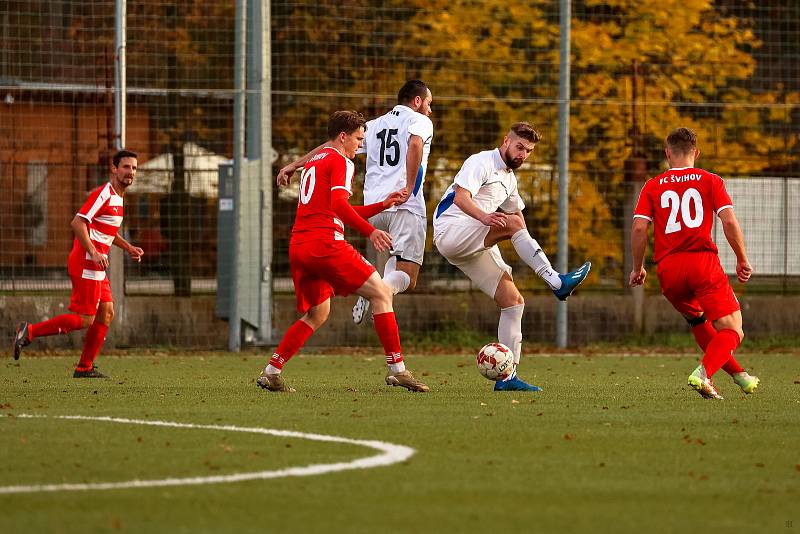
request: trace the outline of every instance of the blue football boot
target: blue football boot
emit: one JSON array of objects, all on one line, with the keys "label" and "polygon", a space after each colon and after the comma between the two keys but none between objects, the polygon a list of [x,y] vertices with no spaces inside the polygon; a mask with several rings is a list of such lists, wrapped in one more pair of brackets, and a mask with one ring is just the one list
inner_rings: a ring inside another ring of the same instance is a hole
[{"label": "blue football boot", "polygon": [[494,391],[542,391],[541,387],[529,384],[519,378],[515,373],[512,378],[504,381],[499,381],[495,382]]},{"label": "blue football boot", "polygon": [[553,290],[554,295],[561,301],[565,301],[586,278],[591,268],[591,262],[588,261],[579,268],[574,271],[564,274],[559,274],[562,284],[560,288],[556,290]]}]

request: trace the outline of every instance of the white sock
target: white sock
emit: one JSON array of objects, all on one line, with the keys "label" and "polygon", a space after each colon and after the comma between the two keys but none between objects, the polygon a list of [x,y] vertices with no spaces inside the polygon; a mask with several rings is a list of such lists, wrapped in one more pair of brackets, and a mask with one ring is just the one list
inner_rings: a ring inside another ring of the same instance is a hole
[{"label": "white sock", "polygon": [[265,373],[268,374],[279,374],[283,371],[281,369],[277,368],[270,364],[268,364],[265,368]]},{"label": "white sock", "polygon": [[551,289],[556,290],[560,288],[562,284],[558,272],[553,269],[547,257],[539,245],[537,241],[533,239],[526,229],[521,229],[512,236],[511,241],[520,258],[534,270],[536,274],[542,278],[548,285]]},{"label": "white sock", "polygon": [[521,323],[524,310],[524,303],[518,305],[501,309],[500,317],[498,327],[498,341],[512,349],[515,367],[520,361],[522,341]]},{"label": "white sock", "polygon": [[401,362],[388,365],[390,371],[395,374],[400,373],[406,370],[405,364],[402,360]]},{"label": "white sock", "polygon": [[385,266],[383,280],[392,290],[394,295],[395,294],[401,293],[408,289],[411,280],[409,275],[402,271],[396,270],[396,264],[397,258],[393,256],[390,257]]}]

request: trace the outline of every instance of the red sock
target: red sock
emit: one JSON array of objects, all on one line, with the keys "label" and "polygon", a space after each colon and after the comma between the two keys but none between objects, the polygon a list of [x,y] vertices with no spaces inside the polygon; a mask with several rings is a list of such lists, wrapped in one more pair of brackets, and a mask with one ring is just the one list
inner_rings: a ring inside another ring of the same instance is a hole
[{"label": "red sock", "polygon": [[83,328],[83,321],[82,317],[76,314],[63,314],[39,323],[29,325],[30,341],[37,337],[48,336],[60,334],[65,334],[69,332]]},{"label": "red sock", "polygon": [[736,361],[734,357],[731,357],[721,368],[730,375],[743,372],[744,371],[740,364]]},{"label": "red sock", "polygon": [[[717,333],[710,321],[706,321],[699,325],[692,327],[692,332],[699,347],[705,352],[707,349],[710,342]],[[721,368],[730,375],[737,373],[743,372],[743,368],[738,363],[733,356]]]},{"label": "red sock", "polygon": [[710,321],[704,321],[704,322],[691,328],[692,332],[697,343],[703,352],[707,351],[708,345],[717,333]]},{"label": "red sock", "polygon": [[402,351],[400,343],[399,332],[394,311],[385,313],[373,315],[375,329],[382,344],[384,349],[387,364],[395,364],[403,361]]},{"label": "red sock", "polygon": [[702,362],[706,370],[707,377],[710,377],[723,366],[726,362],[732,358],[734,352],[740,343],[740,338],[736,331],[729,329],[724,329],[719,331],[709,344]]},{"label": "red sock", "polygon": [[87,371],[93,368],[93,362],[96,358],[102,345],[105,340],[109,327],[101,322],[93,322],[88,329],[85,335],[84,346],[79,363],[75,370],[82,371]]},{"label": "red sock", "polygon": [[301,320],[298,320],[291,325],[284,335],[274,354],[269,360],[269,364],[281,370],[284,364],[295,355],[313,333],[315,332],[308,324]]}]

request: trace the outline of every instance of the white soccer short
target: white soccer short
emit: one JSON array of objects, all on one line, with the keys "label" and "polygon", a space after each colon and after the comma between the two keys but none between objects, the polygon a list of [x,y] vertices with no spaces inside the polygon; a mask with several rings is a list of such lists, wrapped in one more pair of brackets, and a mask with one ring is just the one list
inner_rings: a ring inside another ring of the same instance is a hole
[{"label": "white soccer short", "polygon": [[370,218],[369,222],[377,229],[388,232],[392,238],[392,245],[391,256],[400,256],[400,259],[422,265],[423,261],[426,239],[427,223],[426,218],[404,209],[399,209],[395,211],[385,211]]},{"label": "white soccer short", "polygon": [[492,298],[494,298],[499,283],[504,273],[512,274],[512,268],[504,262],[497,245],[487,248],[484,244],[485,238],[489,231],[489,227],[477,222],[473,223],[462,221],[438,228],[434,236],[434,244],[442,255],[453,265],[459,268],[479,289]]}]

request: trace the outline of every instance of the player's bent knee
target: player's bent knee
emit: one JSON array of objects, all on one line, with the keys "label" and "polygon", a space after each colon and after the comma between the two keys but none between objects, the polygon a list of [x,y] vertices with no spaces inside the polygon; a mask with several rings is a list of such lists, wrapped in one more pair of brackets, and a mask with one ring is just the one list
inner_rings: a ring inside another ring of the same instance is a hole
[{"label": "player's bent knee", "polygon": [[100,322],[108,327],[113,321],[115,314],[112,308],[102,311],[96,316],[95,321]]},{"label": "player's bent knee", "polygon": [[393,294],[391,289],[385,285],[376,292],[370,297],[368,299],[373,306],[391,306],[393,298]]},{"label": "player's bent knee", "polygon": [[515,214],[508,216],[507,221],[506,228],[513,234],[522,229],[526,228],[524,220],[520,215]]},{"label": "player's bent knee", "polygon": [[329,316],[329,310],[309,310],[301,319],[307,324],[315,331],[321,327],[327,320]]}]

